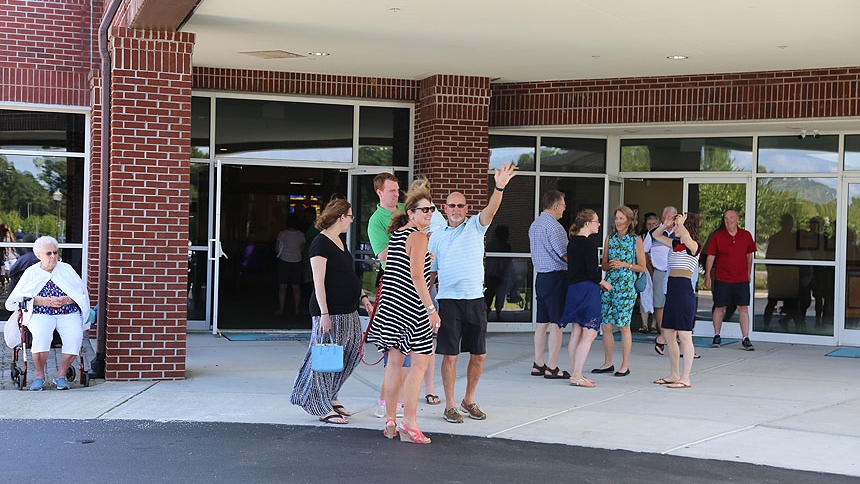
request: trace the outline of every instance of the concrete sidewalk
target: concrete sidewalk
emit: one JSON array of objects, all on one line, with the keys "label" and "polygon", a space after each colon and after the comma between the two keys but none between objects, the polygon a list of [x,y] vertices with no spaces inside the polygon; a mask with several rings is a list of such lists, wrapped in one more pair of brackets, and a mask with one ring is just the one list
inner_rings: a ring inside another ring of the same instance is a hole
[{"label": "concrete sidewalk", "polygon": [[[441,418],[443,406],[419,405],[419,425],[429,435],[444,433],[576,445],[770,465],[778,467],[860,476],[860,385],[857,378],[860,359],[824,357],[833,348],[756,342],[756,352],[744,352],[737,343],[717,349],[697,348],[702,357],[694,363],[693,388],[673,390],[650,382],[668,373],[668,360],[655,354],[652,344],[634,343],[630,376],[595,375],[598,388],[569,387],[567,380],[550,380],[529,376],[533,353],[531,333],[490,334],[484,375],[478,387],[478,403],[489,419],[452,425]],[[139,382],[96,381],[88,388],[73,387],[71,391],[20,392],[8,390],[0,393],[3,402],[0,419],[137,419],[163,421],[197,421],[325,425],[288,402],[296,371],[307,349],[307,341],[232,342],[209,334],[188,334],[187,380],[179,381]],[[371,367],[361,364],[342,390],[340,400],[354,413],[349,426],[381,430],[383,422],[373,416],[383,370],[381,365]],[[602,345],[596,341],[585,368],[590,369],[602,363]],[[456,389],[458,402],[464,390],[465,378],[459,378]],[[465,374],[467,355],[458,362],[458,375]],[[436,393],[442,394],[437,359]],[[564,349],[560,367],[570,369]],[[8,369],[3,367],[3,378],[9,380]]]}]

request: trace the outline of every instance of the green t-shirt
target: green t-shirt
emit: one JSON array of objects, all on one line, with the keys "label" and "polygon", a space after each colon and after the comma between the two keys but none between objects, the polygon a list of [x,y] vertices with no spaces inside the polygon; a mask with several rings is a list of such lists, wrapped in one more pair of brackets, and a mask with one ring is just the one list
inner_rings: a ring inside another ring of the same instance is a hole
[{"label": "green t-shirt", "polygon": [[[387,248],[389,243],[390,237],[388,230],[394,212],[388,210],[377,204],[377,208],[371,216],[368,222],[367,232],[374,255],[377,255]],[[403,211],[404,207],[404,203],[398,203],[397,206],[398,211]],[[384,260],[382,263],[384,269]]]}]

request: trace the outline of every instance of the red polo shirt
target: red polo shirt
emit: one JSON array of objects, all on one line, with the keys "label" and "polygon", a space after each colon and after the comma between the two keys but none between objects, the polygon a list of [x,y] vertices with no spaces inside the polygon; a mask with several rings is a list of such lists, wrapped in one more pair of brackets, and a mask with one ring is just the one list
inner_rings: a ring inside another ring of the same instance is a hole
[{"label": "red polo shirt", "polygon": [[714,279],[723,282],[730,283],[749,282],[749,275],[747,261],[747,254],[756,252],[757,248],[750,232],[739,228],[736,235],[732,237],[725,228],[714,233],[706,251],[707,255],[716,257]]}]

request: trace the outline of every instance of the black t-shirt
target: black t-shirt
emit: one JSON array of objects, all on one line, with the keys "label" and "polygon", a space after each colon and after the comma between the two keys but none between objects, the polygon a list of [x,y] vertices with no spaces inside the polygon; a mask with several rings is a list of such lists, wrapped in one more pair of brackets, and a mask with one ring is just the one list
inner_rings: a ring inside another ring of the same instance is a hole
[{"label": "black t-shirt", "polygon": [[[357,309],[361,290],[361,282],[354,270],[352,256],[348,250],[341,250],[326,236],[321,233],[313,239],[308,252],[310,257],[320,256],[326,259],[325,289],[326,289],[327,306],[329,314],[346,314],[351,313]],[[314,291],[311,296],[309,306],[311,315],[320,316],[321,311]]]},{"label": "black t-shirt", "polygon": [[567,251],[568,257],[568,283],[572,284],[589,280],[599,284],[602,278],[601,273],[598,267],[597,248],[587,237],[581,236],[572,236],[569,242]]}]

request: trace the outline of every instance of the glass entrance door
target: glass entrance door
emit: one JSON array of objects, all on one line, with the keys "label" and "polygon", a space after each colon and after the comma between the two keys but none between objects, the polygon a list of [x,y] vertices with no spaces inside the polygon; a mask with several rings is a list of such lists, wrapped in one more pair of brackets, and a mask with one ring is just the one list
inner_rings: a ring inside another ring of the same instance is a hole
[{"label": "glass entrance door", "polygon": [[[748,178],[726,181],[724,177],[719,180],[712,178],[695,179],[690,177],[684,181],[684,206],[683,211],[700,216],[699,237],[703,244],[703,253],[711,234],[722,228],[723,212],[731,207],[739,211],[740,219],[739,227],[750,230],[747,226],[753,224],[752,214],[747,211]],[[713,299],[711,289],[705,288],[703,273],[701,270],[697,284],[697,323],[694,328],[694,336],[713,336],[712,315]],[[741,336],[739,325],[733,323],[738,323],[738,314],[730,308],[727,308],[724,324],[721,333],[722,337],[737,338]],[[705,257],[703,254],[700,267],[704,268]]]},{"label": "glass entrance door", "polygon": [[[286,247],[277,243],[279,232],[289,230],[306,237],[316,215],[332,196],[346,197],[348,176],[338,169],[295,167],[267,164],[242,164],[217,161],[217,179],[214,254],[219,256],[215,262],[213,332],[228,330],[271,330],[310,329],[311,320],[306,310],[311,288],[306,241],[303,248]],[[286,253],[295,251],[302,253],[300,263],[278,266]],[[302,238],[284,236],[283,240],[297,241]]]},{"label": "glass entrance door", "polygon": [[[848,222],[842,231],[837,231],[837,236],[841,237],[844,242],[844,249],[840,252],[845,254],[844,283],[839,285],[845,289],[842,307],[844,311],[844,324],[839,333],[839,344],[848,345],[860,345],[860,237],[857,236],[860,232],[860,180],[850,180],[847,184],[847,217],[841,217]],[[831,301],[830,309],[834,309]],[[823,308],[827,309],[826,303]]]}]

